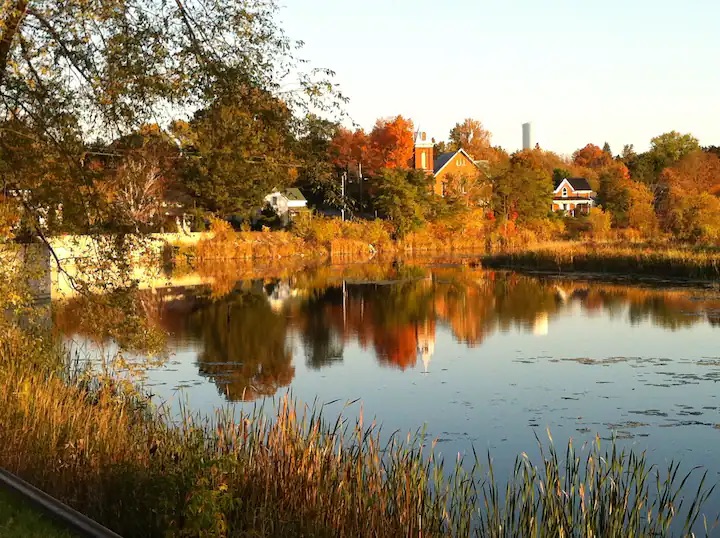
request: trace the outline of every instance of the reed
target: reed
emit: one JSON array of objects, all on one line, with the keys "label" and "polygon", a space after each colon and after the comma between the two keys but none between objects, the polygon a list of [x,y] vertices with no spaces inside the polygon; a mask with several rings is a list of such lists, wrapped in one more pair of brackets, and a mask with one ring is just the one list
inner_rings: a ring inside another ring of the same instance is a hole
[{"label": "reed", "polygon": [[125,536],[424,536],[619,536],[660,536],[672,529],[685,534],[699,522],[700,510],[714,488],[706,486],[704,475],[697,490],[685,491],[689,474],[681,476],[676,463],[663,472],[649,465],[643,454],[601,448],[598,441],[577,454],[570,443],[563,459],[551,444],[543,449],[537,465],[522,454],[506,481],[504,471],[493,468],[492,460],[453,461],[447,468],[421,431],[403,438],[395,434],[386,437],[377,424],[326,415],[324,406],[301,407],[288,395],[274,409],[259,407],[238,417],[226,408],[209,420],[184,411],[177,421],[155,408],[130,385],[116,378],[68,377],[24,360],[23,351],[5,348],[0,373],[0,464]]},{"label": "reed", "polygon": [[490,267],[517,268],[553,272],[591,272],[626,275],[636,275],[704,280],[717,279],[720,275],[720,253],[715,249],[692,247],[676,247],[644,245],[591,244],[585,243],[559,242],[553,244],[520,250],[498,253],[484,257],[483,264]]}]

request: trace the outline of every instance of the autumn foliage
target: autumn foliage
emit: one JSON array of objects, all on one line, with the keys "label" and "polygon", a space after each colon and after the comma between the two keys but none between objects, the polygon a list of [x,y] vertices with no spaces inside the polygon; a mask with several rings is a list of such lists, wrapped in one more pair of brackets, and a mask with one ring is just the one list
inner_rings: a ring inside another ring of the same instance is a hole
[{"label": "autumn foliage", "polygon": [[612,156],[599,147],[593,144],[587,144],[584,148],[580,149],[573,154],[573,163],[578,166],[594,169],[599,169],[609,166],[613,161]]},{"label": "autumn foliage", "polygon": [[414,144],[413,131],[413,122],[400,115],[391,119],[379,119],[370,134],[370,144],[379,168],[398,168],[407,167],[413,155]]}]

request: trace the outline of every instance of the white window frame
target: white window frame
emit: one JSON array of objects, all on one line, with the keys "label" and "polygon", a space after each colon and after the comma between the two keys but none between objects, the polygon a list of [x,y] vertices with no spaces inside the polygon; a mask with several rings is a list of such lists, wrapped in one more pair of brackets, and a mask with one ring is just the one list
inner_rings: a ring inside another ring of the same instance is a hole
[{"label": "white window frame", "polygon": [[562,191],[561,191],[563,199],[568,197],[568,191],[567,187],[563,187]]}]

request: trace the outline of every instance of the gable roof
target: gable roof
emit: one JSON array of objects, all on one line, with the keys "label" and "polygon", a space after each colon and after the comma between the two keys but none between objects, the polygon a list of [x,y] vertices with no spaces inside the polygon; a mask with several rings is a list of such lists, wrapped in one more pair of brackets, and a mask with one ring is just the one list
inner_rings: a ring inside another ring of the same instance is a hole
[{"label": "gable roof", "polygon": [[592,188],[586,178],[564,178],[557,184],[555,188],[555,192],[558,192],[561,188],[563,184],[567,182],[570,187],[575,191],[592,191]]},{"label": "gable roof", "polygon": [[440,154],[434,158],[434,167],[433,174],[436,175],[441,172],[444,167],[452,160],[452,158],[459,154],[464,155],[477,169],[482,170],[482,167],[462,148],[454,152]]},{"label": "gable roof", "polygon": [[284,192],[285,197],[290,201],[306,201],[306,199],[298,188],[287,188]]},{"label": "gable roof", "polygon": [[434,159],[434,169],[433,171],[435,174],[446,165],[455,154],[455,152],[448,153],[444,153],[437,155]]}]

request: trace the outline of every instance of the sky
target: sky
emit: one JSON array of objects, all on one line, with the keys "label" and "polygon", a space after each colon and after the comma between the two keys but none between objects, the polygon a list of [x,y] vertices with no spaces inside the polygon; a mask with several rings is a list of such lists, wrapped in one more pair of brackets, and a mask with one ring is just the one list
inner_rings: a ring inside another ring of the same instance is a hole
[{"label": "sky", "polygon": [[279,18],[289,37],[306,42],[299,54],[313,66],[330,68],[337,74],[335,80],[350,101],[345,107],[352,120],[369,131],[377,118],[403,114],[436,140],[446,140],[451,127],[468,117],[480,120],[493,135],[492,143],[513,151],[522,146],[522,123],[532,122],[535,141],[543,148],[567,155],[590,142],[601,146],[606,140],[614,153],[620,153],[624,144],[634,144],[636,151],[648,149],[651,137],[673,130],[695,135],[702,145],[720,145],[720,0],[603,0],[433,0],[283,0]]}]

